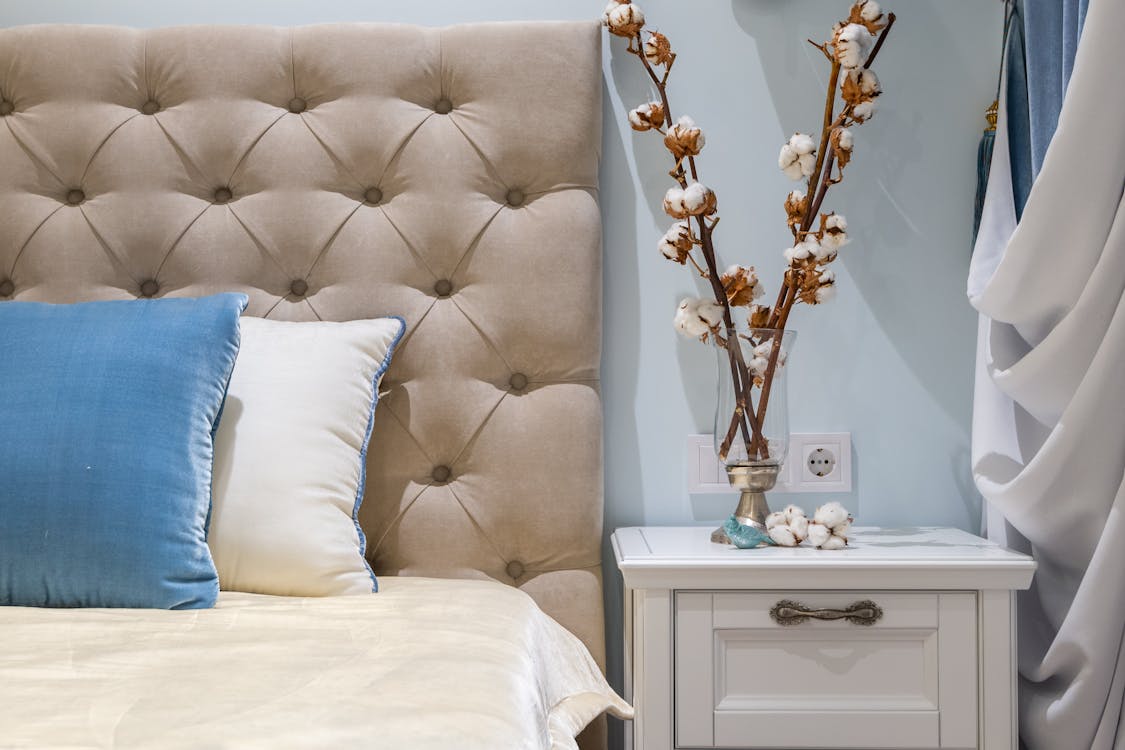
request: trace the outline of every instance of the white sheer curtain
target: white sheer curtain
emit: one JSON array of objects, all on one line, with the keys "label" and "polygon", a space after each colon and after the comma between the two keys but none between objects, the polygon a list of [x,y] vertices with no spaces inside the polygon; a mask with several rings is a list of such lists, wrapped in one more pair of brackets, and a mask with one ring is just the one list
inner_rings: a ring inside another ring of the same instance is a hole
[{"label": "white sheer curtain", "polygon": [[1033,552],[1040,565],[1033,587],[1019,602],[1021,739],[1031,750],[1125,749],[1122,705],[1125,700],[1125,318],[1125,43],[1125,1],[1091,0],[1058,127],[1017,226],[1003,116],[998,131],[985,209],[969,279],[969,297],[980,314],[973,438],[974,480],[989,506],[988,534],[1015,548]]}]

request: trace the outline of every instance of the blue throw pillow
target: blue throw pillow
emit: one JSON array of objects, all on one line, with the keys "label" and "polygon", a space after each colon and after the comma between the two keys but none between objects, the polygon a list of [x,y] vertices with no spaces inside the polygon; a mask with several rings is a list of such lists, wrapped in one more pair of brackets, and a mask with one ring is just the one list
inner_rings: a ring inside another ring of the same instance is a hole
[{"label": "blue throw pillow", "polygon": [[98,302],[63,305],[23,302],[0,303],[0,604],[57,607],[203,608],[213,606],[220,586],[205,537],[210,509],[213,440],[239,345],[239,316],[248,299],[239,293],[199,298]]}]

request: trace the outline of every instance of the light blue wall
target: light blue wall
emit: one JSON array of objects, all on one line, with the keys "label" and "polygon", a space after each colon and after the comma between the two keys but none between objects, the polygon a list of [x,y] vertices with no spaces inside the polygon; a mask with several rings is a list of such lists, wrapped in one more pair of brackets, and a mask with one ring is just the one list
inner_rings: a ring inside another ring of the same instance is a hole
[{"label": "light blue wall", "polygon": [[[973,529],[980,513],[968,466],[974,317],[964,297],[975,173],[975,153],[986,105],[992,101],[1000,29],[1000,3],[977,0],[887,0],[900,19],[877,67],[886,90],[878,117],[857,131],[856,160],[828,204],[848,217],[853,240],[837,262],[840,296],[831,306],[796,311],[791,322],[801,331],[792,369],[792,427],[796,432],[849,431],[853,434],[855,492],[844,501],[868,524],[947,524]],[[675,302],[697,285],[685,271],[661,259],[654,245],[668,222],[659,205],[668,184],[666,159],[658,139],[630,131],[623,112],[650,96],[642,71],[615,38],[606,48],[604,155],[601,190],[605,229],[604,395],[606,415],[607,530],[619,525],[705,522],[726,505],[687,497],[684,488],[684,435],[710,431],[714,364],[709,350],[675,336],[670,323]],[[707,131],[708,145],[700,162],[703,179],[718,191],[723,218],[717,236],[722,259],[756,265],[773,287],[780,279],[781,250],[788,244],[781,203],[791,184],[776,170],[777,149],[789,132],[814,129],[820,121],[826,64],[804,38],[824,39],[832,20],[846,11],[847,0],[648,0],[642,5],[679,54],[670,88],[674,112],[691,114]],[[46,22],[119,23],[140,26],[215,22],[288,24],[356,20],[441,24],[470,21],[598,17],[603,0],[430,0],[426,2],[355,0],[203,0],[171,2],[144,0],[0,0],[0,25]],[[621,623],[615,573],[608,572],[611,645]],[[615,649],[610,671],[620,668]]]}]

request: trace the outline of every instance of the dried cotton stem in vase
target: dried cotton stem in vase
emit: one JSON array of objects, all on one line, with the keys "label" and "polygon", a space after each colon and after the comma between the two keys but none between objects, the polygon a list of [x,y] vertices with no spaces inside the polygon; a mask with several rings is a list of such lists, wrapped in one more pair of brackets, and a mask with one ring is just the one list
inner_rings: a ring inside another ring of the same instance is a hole
[{"label": "dried cotton stem in vase", "polygon": [[[665,194],[662,208],[674,221],[657,244],[662,257],[693,270],[709,284],[713,299],[690,297],[680,302],[673,323],[679,333],[726,348],[736,405],[719,453],[724,461],[735,440],[740,437],[751,460],[768,460],[770,449],[761,429],[767,411],[773,379],[782,359],[781,338],[794,304],[820,305],[834,298],[837,278],[828,266],[849,241],[847,220],[834,212],[820,213],[829,188],[840,183],[856,149],[854,129],[874,117],[882,86],[871,68],[896,18],[883,12],[875,0],[856,0],[821,45],[811,41],[824,55],[830,67],[823,122],[819,138],[798,131],[789,137],[779,151],[778,168],[791,179],[805,182],[805,190],[793,189],[783,201],[787,225],[794,241],[783,253],[786,264],[781,286],[773,306],[758,303],[765,294],[754,267],[734,264],[720,274],[713,234],[719,219],[717,194],[701,180],[697,160],[707,143],[704,131],[691,116],[672,117],[667,85],[676,56],[668,36],[646,28],[646,16],[638,4],[627,0],[613,0],[606,6],[602,21],[611,34],[628,40],[627,52],[638,58],[658,95],[627,113],[631,129],[660,134],[674,164],[669,174],[675,183]],[[777,332],[754,345],[747,356],[736,330],[733,311],[745,308],[749,327]]]}]

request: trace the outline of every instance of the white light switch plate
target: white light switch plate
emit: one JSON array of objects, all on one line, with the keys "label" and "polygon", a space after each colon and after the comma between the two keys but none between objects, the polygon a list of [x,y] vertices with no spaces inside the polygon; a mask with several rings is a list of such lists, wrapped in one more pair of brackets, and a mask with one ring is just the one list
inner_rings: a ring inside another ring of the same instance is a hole
[{"label": "white light switch plate", "polygon": [[[850,492],[852,488],[851,473],[851,450],[850,433],[791,433],[788,457],[783,466],[774,493],[809,492]],[[687,490],[690,494],[732,493],[724,468],[714,452],[712,435],[689,435],[687,441]]]}]

